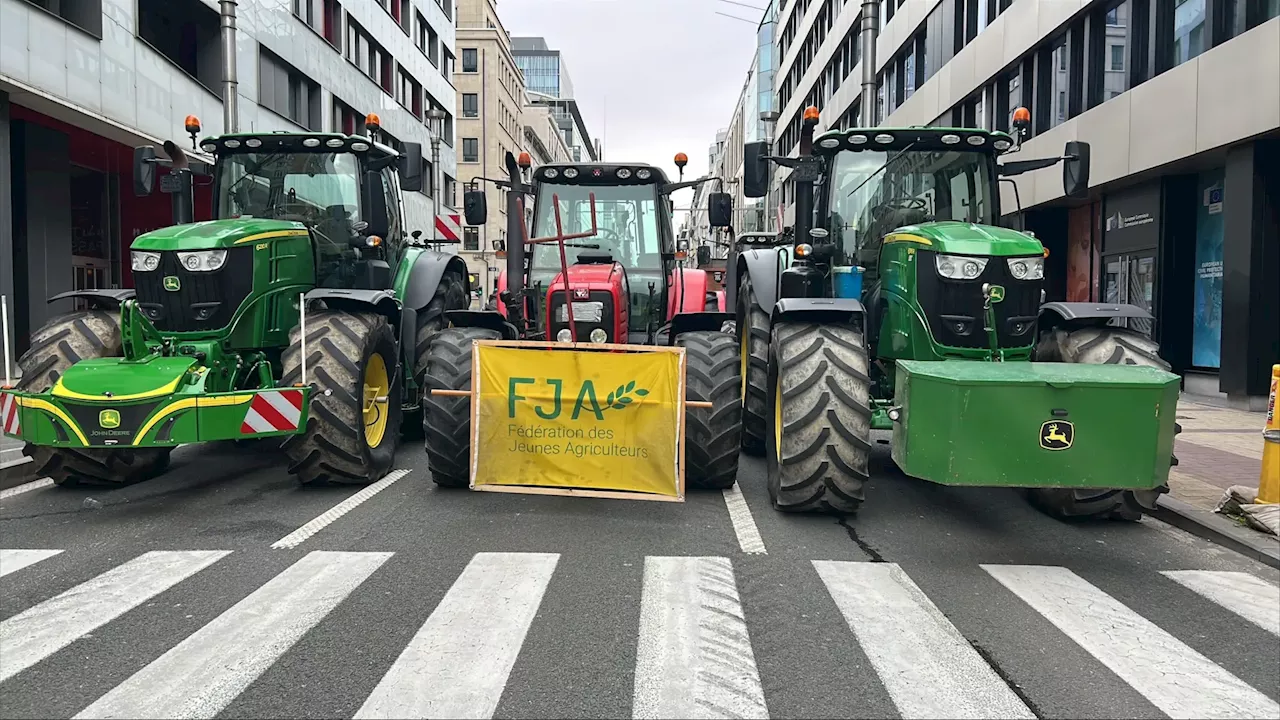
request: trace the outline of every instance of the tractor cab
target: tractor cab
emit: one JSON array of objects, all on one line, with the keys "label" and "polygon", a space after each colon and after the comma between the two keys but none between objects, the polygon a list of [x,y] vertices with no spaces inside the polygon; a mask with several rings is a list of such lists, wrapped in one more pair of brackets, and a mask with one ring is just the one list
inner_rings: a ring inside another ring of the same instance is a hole
[{"label": "tractor cab", "polygon": [[[665,321],[671,280],[676,268],[676,249],[669,208],[662,189],[668,182],[661,170],[649,166],[604,164],[600,165],[545,165],[534,172],[534,205],[532,237],[552,237],[562,229],[565,234],[578,234],[592,230],[592,201],[594,197],[596,235],[568,242],[564,250],[569,268],[569,287],[582,302],[574,304],[580,342],[603,336],[593,330],[601,327],[607,342],[630,342],[630,336],[646,337]],[[529,256],[529,283],[546,302],[545,331],[553,339],[568,332],[559,246],[552,243],[533,244]],[[555,203],[558,199],[563,228],[556,228]]]},{"label": "tractor cab", "polygon": [[[404,155],[365,136],[318,133],[239,133],[203,139],[199,147],[215,157],[212,222],[192,223],[189,200],[175,199],[177,225],[139,238],[132,247],[132,267],[142,310],[160,329],[183,330],[207,329],[224,326],[253,286],[254,253],[271,252],[284,274],[321,288],[382,290],[392,287],[392,271],[407,241],[401,191],[422,187],[421,151],[407,142]],[[177,172],[162,178],[161,190],[189,198],[191,190],[181,149],[168,142],[164,148]],[[135,149],[136,193],[149,195],[155,182],[157,161],[152,146]],[[174,297],[176,286],[199,294],[205,286],[219,298],[190,298],[194,304],[218,304],[217,308],[194,309]],[[365,121],[372,134],[379,127],[376,114]],[[198,121],[188,117],[188,132],[199,131]],[[167,252],[177,242],[184,252]]]}]

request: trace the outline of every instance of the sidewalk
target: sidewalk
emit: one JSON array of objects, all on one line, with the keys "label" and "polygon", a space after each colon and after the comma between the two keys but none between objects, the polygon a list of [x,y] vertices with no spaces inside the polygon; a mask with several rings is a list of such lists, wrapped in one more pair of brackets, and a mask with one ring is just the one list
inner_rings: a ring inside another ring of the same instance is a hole
[{"label": "sidewalk", "polygon": [[1212,511],[1229,486],[1242,485],[1256,488],[1260,478],[1263,443],[1261,432],[1265,422],[1265,413],[1236,410],[1197,403],[1183,399],[1179,400],[1176,418],[1182,429],[1175,442],[1175,453],[1180,463],[1170,471],[1170,494],[1175,498],[1201,509]]}]

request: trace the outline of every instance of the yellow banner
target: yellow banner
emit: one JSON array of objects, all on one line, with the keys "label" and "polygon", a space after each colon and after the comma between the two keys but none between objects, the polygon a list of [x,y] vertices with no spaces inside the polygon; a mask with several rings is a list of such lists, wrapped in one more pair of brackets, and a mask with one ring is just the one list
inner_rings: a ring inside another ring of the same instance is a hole
[{"label": "yellow banner", "polygon": [[473,427],[473,485],[531,486],[645,493],[682,498],[680,459],[683,385],[680,353],[663,350],[640,352],[597,352],[479,344],[477,349]]}]

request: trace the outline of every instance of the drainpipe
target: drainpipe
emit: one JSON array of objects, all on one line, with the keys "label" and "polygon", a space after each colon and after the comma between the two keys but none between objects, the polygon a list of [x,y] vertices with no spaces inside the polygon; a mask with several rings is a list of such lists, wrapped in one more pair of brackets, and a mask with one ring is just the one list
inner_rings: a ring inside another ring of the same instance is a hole
[{"label": "drainpipe", "polygon": [[236,0],[220,0],[223,90],[224,112],[223,117],[225,134],[238,132],[238,88],[236,56]]},{"label": "drainpipe", "polygon": [[874,0],[863,0],[862,5],[861,45],[862,85],[861,105],[862,127],[876,126],[875,117],[877,90],[876,45],[879,26],[879,4]]}]

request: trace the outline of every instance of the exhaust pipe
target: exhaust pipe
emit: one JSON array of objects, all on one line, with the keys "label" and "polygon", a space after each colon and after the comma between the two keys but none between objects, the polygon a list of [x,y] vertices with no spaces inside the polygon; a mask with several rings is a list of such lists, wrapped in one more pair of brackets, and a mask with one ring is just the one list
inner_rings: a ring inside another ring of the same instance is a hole
[{"label": "exhaust pipe", "polygon": [[862,14],[861,37],[862,88],[861,103],[862,127],[868,128],[876,126],[875,117],[877,91],[876,49],[879,21],[879,3],[874,0],[863,0],[861,10]]},{"label": "exhaust pipe", "polygon": [[236,0],[220,0],[222,59],[223,93],[224,111],[223,115],[224,127],[224,134],[238,132],[238,86],[236,56]]}]

